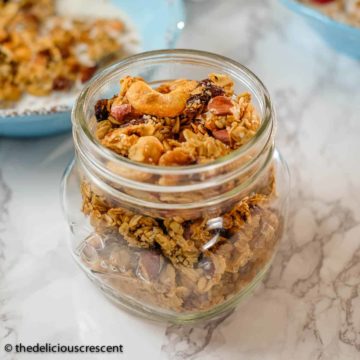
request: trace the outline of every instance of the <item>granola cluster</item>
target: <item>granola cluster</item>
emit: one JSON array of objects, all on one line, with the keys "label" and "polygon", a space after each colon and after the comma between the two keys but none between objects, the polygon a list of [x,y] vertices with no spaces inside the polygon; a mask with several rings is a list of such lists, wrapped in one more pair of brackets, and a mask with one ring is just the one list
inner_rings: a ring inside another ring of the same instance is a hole
[{"label": "granola cluster", "polygon": [[208,78],[202,81],[186,80],[182,79],[163,84],[158,89],[152,89],[143,79],[127,77],[121,80],[121,90],[119,94],[111,99],[103,99],[98,101],[95,106],[95,115],[98,122],[96,133],[98,139],[102,145],[123,156],[137,162],[163,166],[180,166],[205,163],[226,155],[240,147],[250,140],[256,133],[260,125],[260,119],[251,101],[251,95],[247,92],[234,97],[233,82],[228,76],[220,74],[210,74]]},{"label": "granola cluster", "polygon": [[6,107],[10,103],[19,100],[22,94],[26,93],[37,96],[49,95],[53,91],[68,90],[78,83],[86,82],[95,73],[97,62],[105,56],[122,48],[120,41],[121,36],[126,30],[124,23],[120,20],[110,19],[102,19],[88,20],[66,17],[57,15],[54,0],[0,0],[0,104]]},{"label": "granola cluster", "polygon": [[302,2],[310,6],[314,7],[318,10],[322,12],[326,15],[338,21],[342,22],[347,23],[353,26],[360,27],[360,0],[299,0]]},{"label": "granola cluster", "polygon": [[[104,193],[85,176],[82,180],[81,190],[83,202],[82,211],[89,219],[94,232],[83,242],[80,254],[81,262],[119,296],[127,296],[147,304],[181,313],[211,309],[229,300],[241,291],[267,266],[273,255],[282,231],[282,219],[274,203],[276,197],[274,172],[271,165],[260,181],[243,197],[211,212],[184,213],[180,210],[176,213],[146,213],[140,210],[130,210],[119,201]],[[207,163],[235,151],[253,138],[260,126],[261,121],[248,93],[234,95],[234,83],[228,76],[220,74],[210,74],[206,80],[198,81],[181,79],[166,83],[154,90],[142,78],[125,77],[121,81],[121,92],[111,99],[101,99],[95,104],[96,136],[102,145],[122,156],[141,163],[163,166],[178,166]]]}]

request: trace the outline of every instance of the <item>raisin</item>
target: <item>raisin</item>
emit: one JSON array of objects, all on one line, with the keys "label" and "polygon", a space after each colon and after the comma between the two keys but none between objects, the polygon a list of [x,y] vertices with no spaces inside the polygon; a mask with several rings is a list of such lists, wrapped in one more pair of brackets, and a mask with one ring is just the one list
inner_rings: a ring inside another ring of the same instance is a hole
[{"label": "raisin", "polygon": [[102,99],[104,100],[98,100],[94,107],[95,111],[95,116],[98,122],[108,119],[109,113],[107,106],[108,104],[108,100],[106,99]]},{"label": "raisin", "polygon": [[199,82],[199,84],[202,88],[201,93],[190,96],[187,101],[186,108],[184,113],[187,117],[191,118],[195,117],[198,113],[202,112],[212,98],[217,96],[224,95],[225,91],[220,87],[216,85],[209,79],[206,79]]},{"label": "raisin", "polygon": [[216,85],[209,79],[205,79],[199,82],[203,87],[204,85],[205,90],[210,93],[211,97],[214,97],[224,95],[225,93],[224,89]]},{"label": "raisin", "polygon": [[221,237],[225,238],[226,239],[230,239],[234,236],[233,235],[228,229],[220,229],[220,233]]},{"label": "raisin", "polygon": [[211,97],[207,91],[204,92],[200,94],[196,95],[193,96],[193,101],[198,102],[202,105],[206,106],[209,101],[210,101]]},{"label": "raisin", "polygon": [[163,219],[157,219],[158,224],[159,226],[162,230],[165,235],[169,234],[168,233],[168,230],[165,225]]},{"label": "raisin", "polygon": [[206,92],[201,92],[203,93],[193,95],[187,100],[186,107],[184,111],[184,113],[187,117],[191,118],[195,117],[198,113],[202,112],[206,105],[207,105],[211,98],[210,94]]},{"label": "raisin", "polygon": [[190,240],[191,238],[191,223],[193,222],[189,221],[187,221],[183,223],[183,225],[184,231],[183,236],[185,240]]},{"label": "raisin", "polygon": [[70,79],[60,75],[61,76],[57,76],[53,81],[53,90],[61,91],[64,90],[69,90],[73,85],[73,81]]}]

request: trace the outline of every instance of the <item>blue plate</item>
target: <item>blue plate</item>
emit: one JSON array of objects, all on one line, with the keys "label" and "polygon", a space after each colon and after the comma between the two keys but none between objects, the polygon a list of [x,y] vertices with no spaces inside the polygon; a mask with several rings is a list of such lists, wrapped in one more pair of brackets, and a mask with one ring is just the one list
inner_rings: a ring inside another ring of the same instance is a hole
[{"label": "blue plate", "polygon": [[[157,49],[171,48],[175,46],[176,41],[184,25],[185,17],[184,5],[182,0],[112,0],[112,2],[120,7],[127,15],[135,26],[140,37],[141,45],[141,49],[145,51]],[[65,109],[61,111],[51,112],[51,110],[45,114],[38,114],[28,111],[26,115],[6,116],[0,116],[0,136],[25,137],[43,136],[55,134],[71,130],[70,109]]]},{"label": "blue plate", "polygon": [[356,58],[360,58],[360,28],[358,28],[336,21],[317,10],[303,4],[295,0],[281,0],[282,3],[295,12],[303,16],[312,27],[316,29],[329,45],[339,51]]}]

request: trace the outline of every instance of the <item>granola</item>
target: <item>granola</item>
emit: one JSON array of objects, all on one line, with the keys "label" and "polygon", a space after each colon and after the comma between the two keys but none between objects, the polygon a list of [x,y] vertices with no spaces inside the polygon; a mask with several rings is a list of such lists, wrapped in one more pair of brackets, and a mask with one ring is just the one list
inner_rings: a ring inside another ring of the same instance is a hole
[{"label": "granola", "polygon": [[208,78],[202,81],[187,80],[182,79],[163,84],[158,89],[152,89],[143,79],[127,77],[121,80],[122,89],[119,95],[109,99],[100,99],[95,106],[95,116],[98,121],[96,135],[101,144],[115,152],[134,161],[163,166],[180,166],[205,163],[226,155],[247,143],[256,133],[260,125],[260,118],[251,101],[251,95],[247,92],[234,97],[233,90],[233,84],[230,78],[221,74],[210,74]]},{"label": "granola", "polygon": [[[119,296],[125,295],[140,302],[181,313],[208,310],[231,299],[249,284],[270,262],[282,232],[282,217],[272,202],[276,199],[275,182],[275,173],[271,166],[256,186],[240,199],[209,212],[168,212],[164,215],[154,210],[150,215],[144,211],[130,209],[103,192],[84,176],[81,186],[82,211],[89,219],[94,232],[83,242],[80,254],[81,262]],[[96,137],[103,146],[132,161],[157,166],[179,166],[208,163],[237,150],[255,136],[261,124],[260,118],[253,104],[249,93],[234,95],[234,83],[228,76],[220,74],[210,74],[207,79],[200,81],[181,79],[166,83],[154,90],[142,78],[125,77],[121,81],[121,92],[110,99],[101,99],[95,104]],[[165,176],[159,178],[159,184],[176,181]],[[154,198],[161,195],[153,194]]]},{"label": "granola", "polygon": [[0,2],[0,106],[6,107],[19,100],[24,93],[36,96],[45,96],[54,91],[60,91],[69,90],[78,84],[88,81],[96,71],[98,62],[108,54],[121,50],[123,46],[120,42],[121,37],[127,30],[123,21],[116,19],[84,19],[58,15],[55,8],[55,0],[9,0]]},{"label": "granola", "polygon": [[[121,208],[110,208],[100,202],[96,195],[88,189],[83,189],[83,211],[89,216],[96,233],[86,240],[82,249],[81,256],[83,263],[92,271],[100,276],[104,282],[116,292],[127,295],[155,306],[179,312],[206,310],[224,302],[242,290],[266,265],[271,259],[282,230],[281,220],[278,213],[269,207],[268,199],[257,194],[243,200],[231,211],[216,219],[202,218],[184,222],[175,218],[159,219],[134,213]],[[212,230],[216,221],[219,227]],[[206,244],[214,244],[209,249]]]},{"label": "granola", "polygon": [[313,7],[322,12],[326,15],[338,21],[346,23],[353,26],[360,27],[360,0],[299,0],[308,5]]}]

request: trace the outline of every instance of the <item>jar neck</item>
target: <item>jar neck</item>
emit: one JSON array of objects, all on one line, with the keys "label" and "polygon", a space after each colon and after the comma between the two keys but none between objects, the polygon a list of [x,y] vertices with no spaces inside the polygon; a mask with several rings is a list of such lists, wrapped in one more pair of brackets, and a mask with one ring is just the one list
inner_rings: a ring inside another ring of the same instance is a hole
[{"label": "jar neck", "polygon": [[[90,106],[85,100],[95,92],[98,86],[116,68],[107,70],[102,76],[96,78],[80,96],[72,114],[73,120],[73,132],[78,162],[82,172],[89,181],[100,189],[125,203],[143,207],[160,207],[164,210],[208,206],[215,205],[240,193],[249,191],[270,165],[274,149],[275,117],[272,105],[267,91],[259,80],[251,72],[240,65],[226,59],[228,67],[235,67],[234,71],[245,73],[248,82],[252,82],[252,92],[256,92],[255,96],[260,99],[259,112],[261,119],[261,125],[257,133],[248,143],[226,156],[207,164],[178,167],[162,167],[133,162],[112,152],[98,144],[94,138],[89,119],[90,113],[85,108]],[[157,54],[163,53],[174,56],[179,53],[183,56],[194,57],[194,53],[187,51],[153,52],[136,57],[143,62],[150,61],[155,62]],[[224,59],[208,53],[195,52],[203,58],[213,57],[223,66]],[[117,67],[121,67],[121,62]]]}]

